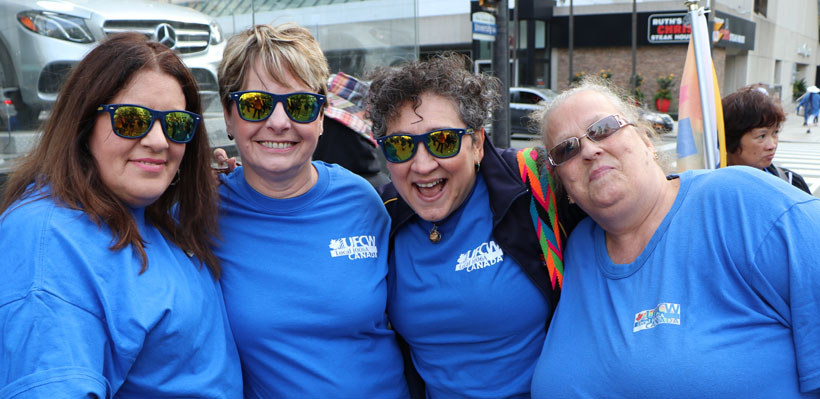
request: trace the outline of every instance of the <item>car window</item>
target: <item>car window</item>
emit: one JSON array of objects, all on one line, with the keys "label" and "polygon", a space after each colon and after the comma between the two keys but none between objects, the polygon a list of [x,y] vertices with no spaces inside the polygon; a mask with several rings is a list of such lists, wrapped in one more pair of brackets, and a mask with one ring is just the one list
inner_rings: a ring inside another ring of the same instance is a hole
[{"label": "car window", "polygon": [[540,96],[534,93],[526,92],[521,92],[520,94],[520,98],[518,102],[528,104],[537,104],[541,101],[543,100]]}]

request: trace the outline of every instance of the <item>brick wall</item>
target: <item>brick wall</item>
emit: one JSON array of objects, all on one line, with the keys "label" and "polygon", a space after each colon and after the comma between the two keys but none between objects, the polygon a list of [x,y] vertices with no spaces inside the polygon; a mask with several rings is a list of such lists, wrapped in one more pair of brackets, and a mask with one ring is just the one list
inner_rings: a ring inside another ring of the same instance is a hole
[{"label": "brick wall", "polygon": [[[659,87],[656,82],[657,76],[675,74],[675,84],[671,90],[673,99],[668,113],[677,114],[680,82],[687,51],[687,44],[679,45],[665,45],[639,46],[636,55],[636,72],[642,75],[644,79],[641,88],[645,96],[645,101],[650,103],[649,108],[655,110],[652,98]],[[573,69],[575,73],[584,72],[588,75],[596,75],[603,69],[608,69],[612,74],[613,84],[628,91],[631,87],[630,79],[632,68],[632,58],[631,47],[587,47],[574,49]],[[557,58],[555,66],[558,85],[557,90],[562,91],[568,88],[568,50],[560,47],[557,51]],[[716,47],[713,51],[713,59],[719,83],[723,81],[725,58],[725,49]],[[721,88],[721,95],[727,94]]]}]

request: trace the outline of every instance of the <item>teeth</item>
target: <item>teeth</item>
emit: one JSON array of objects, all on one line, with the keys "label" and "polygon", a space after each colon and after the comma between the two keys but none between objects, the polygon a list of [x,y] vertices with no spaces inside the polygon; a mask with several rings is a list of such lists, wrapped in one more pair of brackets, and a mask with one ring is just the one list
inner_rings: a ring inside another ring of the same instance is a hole
[{"label": "teeth", "polygon": [[267,148],[278,149],[283,149],[288,148],[292,146],[292,143],[286,142],[277,142],[267,141],[263,141],[259,143]]},{"label": "teeth", "polygon": [[142,161],[138,161],[139,163],[147,165],[160,165],[163,163],[157,163]]},{"label": "teeth", "polygon": [[416,185],[421,188],[430,188],[442,182],[443,180],[444,179],[440,179],[429,183],[417,183]]}]

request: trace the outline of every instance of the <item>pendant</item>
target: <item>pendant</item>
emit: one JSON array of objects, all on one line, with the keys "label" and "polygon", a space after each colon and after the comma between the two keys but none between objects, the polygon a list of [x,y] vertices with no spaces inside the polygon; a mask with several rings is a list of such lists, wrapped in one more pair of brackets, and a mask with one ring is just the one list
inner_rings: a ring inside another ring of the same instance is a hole
[{"label": "pendant", "polygon": [[433,243],[438,243],[441,239],[441,234],[436,225],[434,223],[433,226],[429,234],[429,240]]}]

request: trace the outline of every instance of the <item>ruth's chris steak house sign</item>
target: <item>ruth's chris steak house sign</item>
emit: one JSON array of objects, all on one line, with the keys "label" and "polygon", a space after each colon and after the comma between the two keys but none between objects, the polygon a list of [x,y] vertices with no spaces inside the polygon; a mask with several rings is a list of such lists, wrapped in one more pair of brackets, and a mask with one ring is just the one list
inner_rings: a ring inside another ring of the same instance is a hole
[{"label": "ruth's chris steak house sign", "polygon": [[675,14],[653,14],[649,16],[648,27],[648,41],[651,43],[685,43],[689,41],[691,33],[691,25],[685,22],[687,14],[683,13],[677,13]]}]

